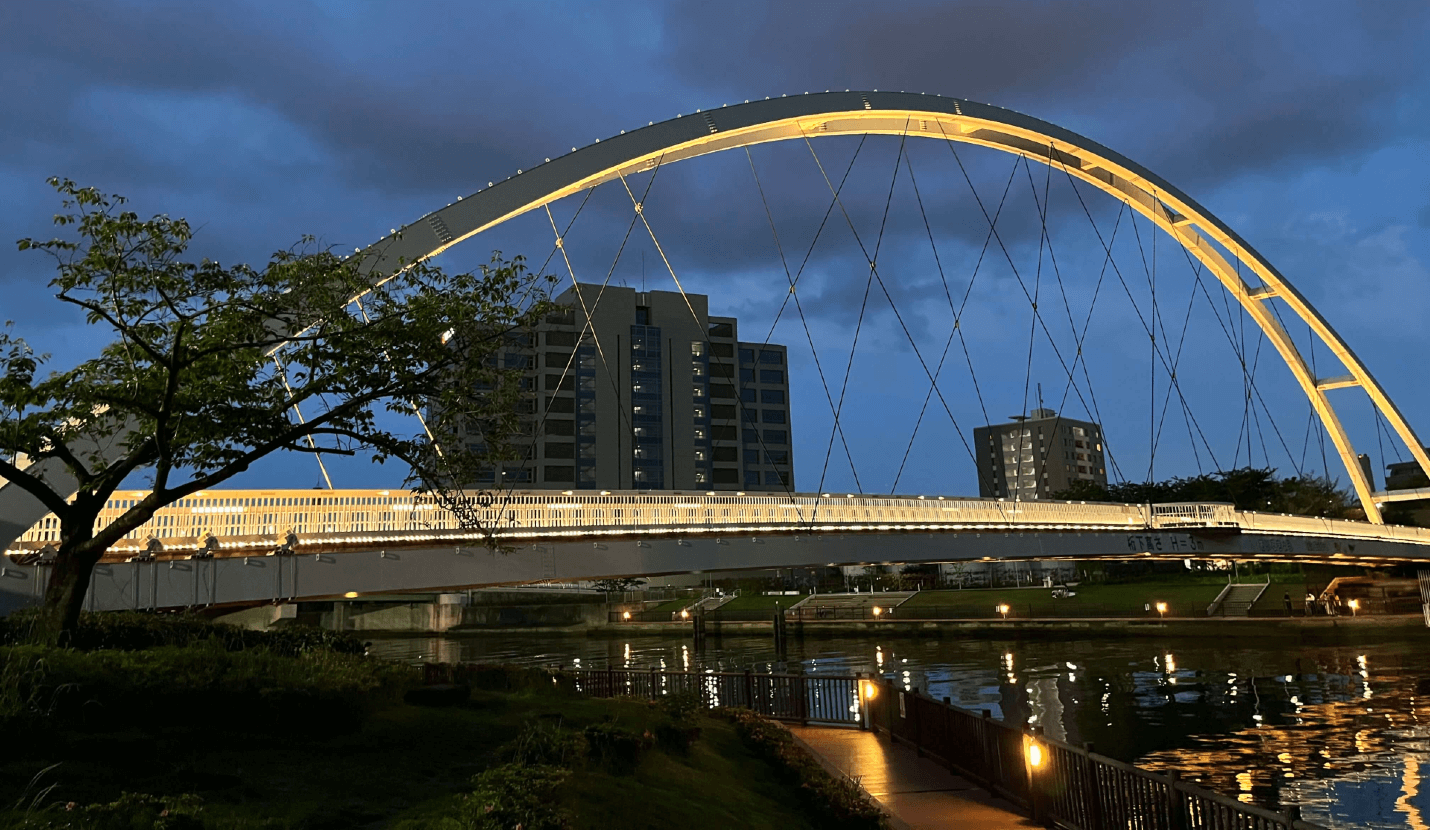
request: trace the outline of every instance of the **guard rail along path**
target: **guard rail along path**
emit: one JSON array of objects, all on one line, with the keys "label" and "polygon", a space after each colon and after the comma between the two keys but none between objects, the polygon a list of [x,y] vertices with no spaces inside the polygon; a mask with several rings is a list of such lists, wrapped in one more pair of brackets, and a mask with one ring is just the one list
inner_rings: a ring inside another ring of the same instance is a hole
[{"label": "guard rail along path", "polygon": [[[977,713],[931,698],[879,677],[607,669],[560,671],[584,694],[600,697],[628,696],[653,700],[677,692],[696,693],[706,708],[739,707],[781,721],[857,727],[873,730],[915,747],[920,753],[1029,811],[1035,820],[1052,827],[1080,830],[1116,828],[1131,830],[1324,830],[1320,826],[1301,819],[1296,806],[1280,813],[1238,801],[1180,779],[1175,773],[1161,774],[1097,754],[1090,745],[1079,747],[1044,737],[1039,731],[993,719],[987,710]],[[429,682],[460,680],[466,666],[427,666]]]},{"label": "guard rail along path", "polygon": [[[912,496],[880,497],[849,494],[753,494],[610,492],[525,492],[471,493],[466,514],[492,533],[464,526],[457,516],[428,497],[399,490],[220,490],[197,494],[159,511],[154,518],[110,549],[108,560],[202,550],[215,555],[243,555],[284,546],[339,551],[345,546],[423,544],[484,544],[489,538],[504,543],[633,537],[747,536],[776,533],[840,533],[1030,531],[1222,530],[1244,534],[1274,534],[1350,540],[1373,540],[1430,547],[1430,530],[1353,521],[1239,511],[1227,504],[1122,504]],[[58,519],[48,514],[5,552],[14,555],[36,552],[59,540]],[[147,493],[125,491],[109,501],[97,524],[106,525]]]}]

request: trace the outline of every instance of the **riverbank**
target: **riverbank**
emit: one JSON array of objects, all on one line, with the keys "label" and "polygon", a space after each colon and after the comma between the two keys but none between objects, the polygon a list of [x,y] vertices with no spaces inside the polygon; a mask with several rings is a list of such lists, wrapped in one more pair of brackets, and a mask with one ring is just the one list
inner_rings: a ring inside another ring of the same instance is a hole
[{"label": "riverbank", "polygon": [[6,739],[0,762],[0,829],[131,827],[327,830],[356,827],[433,828],[702,828],[747,827],[789,830],[828,825],[808,802],[809,780],[796,780],[745,739],[732,721],[674,699],[655,705],[640,700],[586,698],[565,681],[539,669],[492,669],[475,672],[464,687],[426,687],[412,668],[361,655],[362,643],[318,632],[250,632],[173,617],[107,614],[83,640],[89,651],[19,644],[13,629],[0,635],[0,732]]},{"label": "riverbank", "polygon": [[[835,638],[852,634],[887,636],[958,636],[1013,639],[1023,638],[1074,639],[1139,637],[1238,638],[1275,638],[1319,642],[1345,642],[1389,637],[1430,639],[1430,630],[1420,614],[1356,617],[1169,618],[1165,619],[1091,618],[980,620],[867,620],[790,622],[787,629],[792,635]],[[691,622],[639,623],[633,622],[582,627],[499,629],[505,634],[585,634],[592,637],[621,637],[639,635],[692,636]],[[706,636],[772,634],[773,621],[706,621]],[[479,636],[495,629],[456,629],[445,632],[446,636]]]}]

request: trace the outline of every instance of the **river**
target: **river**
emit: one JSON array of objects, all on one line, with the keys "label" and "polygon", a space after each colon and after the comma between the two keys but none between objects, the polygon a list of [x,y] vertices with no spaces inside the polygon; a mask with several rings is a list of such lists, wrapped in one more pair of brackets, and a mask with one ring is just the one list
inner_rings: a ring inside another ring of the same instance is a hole
[{"label": "river", "polygon": [[372,652],[388,658],[505,663],[520,665],[778,671],[795,669],[834,674],[875,671],[971,710],[989,709],[995,717],[1041,725],[1048,736],[1073,743],[1092,742],[1098,752],[1155,769],[1175,769],[1217,791],[1271,808],[1300,803],[1305,818],[1332,828],[1384,828],[1429,830],[1430,786],[1420,782],[1430,771],[1430,650],[1424,637],[1364,646],[1325,645],[1229,640],[1210,645],[1187,639],[1130,639],[1075,641],[960,640],[869,636],[792,638],[785,660],[778,659],[769,636],[714,636],[699,654],[688,639],[662,636],[601,637],[491,632],[450,637],[375,639]]}]

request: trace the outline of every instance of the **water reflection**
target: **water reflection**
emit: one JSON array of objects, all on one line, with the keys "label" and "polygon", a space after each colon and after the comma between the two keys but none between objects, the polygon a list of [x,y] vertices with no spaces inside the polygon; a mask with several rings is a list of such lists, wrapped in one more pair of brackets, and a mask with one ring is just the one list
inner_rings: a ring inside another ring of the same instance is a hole
[{"label": "water reflection", "polygon": [[716,637],[700,652],[681,639],[630,637],[618,641],[581,637],[492,634],[479,637],[379,640],[372,651],[390,657],[592,667],[679,668],[684,670],[882,674],[902,687],[1013,721],[1041,725],[1050,737],[1076,744],[1093,743],[1098,752],[1158,769],[1174,769],[1219,791],[1268,807],[1298,802],[1308,819],[1330,826],[1427,830],[1424,815],[1430,812],[1430,793],[1420,785],[1430,759],[1430,663],[1419,640],[1358,648],[1286,644],[1201,646],[1185,641],[1027,642],[792,638],[783,657],[765,637]]}]

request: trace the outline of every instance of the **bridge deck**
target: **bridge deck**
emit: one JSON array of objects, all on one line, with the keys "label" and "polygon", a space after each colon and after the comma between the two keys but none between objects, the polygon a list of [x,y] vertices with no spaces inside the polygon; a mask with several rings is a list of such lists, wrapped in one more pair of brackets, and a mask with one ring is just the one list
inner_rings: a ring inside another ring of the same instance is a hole
[{"label": "bridge deck", "polygon": [[[1309,536],[1325,539],[1372,540],[1430,546],[1430,530],[1309,517],[1239,511],[1227,504],[1161,504],[1145,505],[910,496],[898,497],[834,494],[630,492],[537,492],[473,493],[454,506],[406,491],[223,490],[197,494],[163,509],[110,550],[112,560],[165,550],[208,549],[215,554],[265,552],[286,543],[312,551],[339,552],[345,548],[366,549],[375,544],[481,544],[494,539],[506,544],[585,539],[690,536],[752,536],[774,533],[934,532],[1056,530],[1226,530],[1240,533]],[[34,551],[59,540],[58,521],[51,514],[9,546],[11,551]],[[135,491],[114,497],[100,516],[99,526],[114,520],[147,494]]]}]

